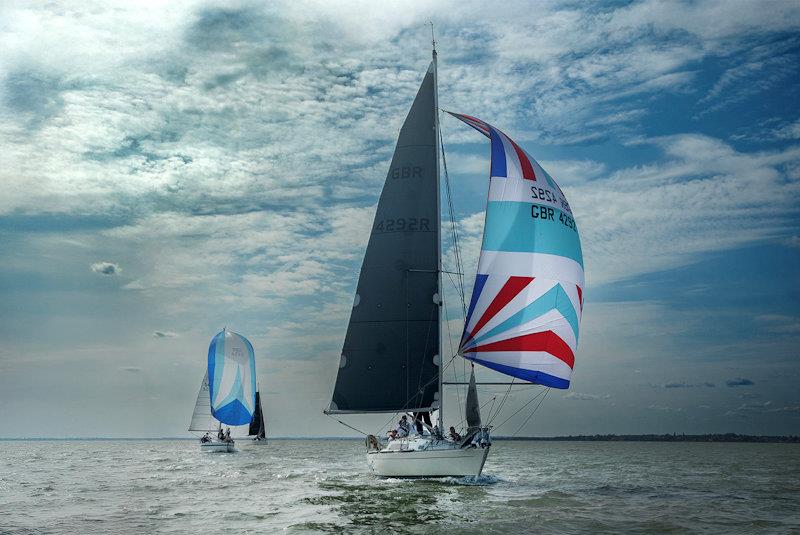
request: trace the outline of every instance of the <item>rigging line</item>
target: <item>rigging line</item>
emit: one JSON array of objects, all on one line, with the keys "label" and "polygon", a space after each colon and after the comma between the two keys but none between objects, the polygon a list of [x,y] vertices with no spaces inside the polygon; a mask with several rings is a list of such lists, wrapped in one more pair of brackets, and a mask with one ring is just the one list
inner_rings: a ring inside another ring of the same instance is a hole
[{"label": "rigging line", "polygon": [[524,427],[539,408],[546,397],[547,394],[551,388],[547,388],[544,395],[534,409],[529,415],[526,419],[517,429],[511,436],[515,437],[520,430]]},{"label": "rigging line", "polygon": [[514,413],[505,420],[500,424],[494,427],[496,429],[500,427],[506,423],[520,412],[523,410],[540,396],[542,396],[546,391],[546,389],[540,391],[536,394],[527,402]]},{"label": "rigging line", "polygon": [[[446,153],[440,128],[439,131],[439,142],[441,150],[443,167],[451,227],[451,231],[453,238],[453,251],[456,263],[456,270],[459,283],[457,289],[461,302],[462,314],[463,321],[466,323],[466,308],[464,282],[464,275],[463,262],[461,256],[458,229],[455,219],[455,213],[453,205],[451,188],[446,160]],[[466,374],[466,360],[462,361],[462,373]],[[441,124],[441,115],[437,109],[437,119],[440,126]],[[465,386],[465,397],[467,394],[467,390]],[[454,367],[454,377],[456,374]],[[460,401],[460,393],[458,389],[459,397]]]},{"label": "rigging line", "polygon": [[[496,400],[497,396],[497,394],[490,399],[486,401],[483,405],[481,405],[479,409],[483,410],[482,409],[491,402],[493,403]],[[465,422],[466,422],[466,417],[460,421],[455,425],[458,426]]]},{"label": "rigging line", "polygon": [[342,421],[332,417],[331,415],[326,415],[335,420],[342,425],[343,425],[365,436],[369,436],[368,434],[346,423]]},{"label": "rigging line", "polygon": [[[405,300],[406,304],[405,309],[405,351],[406,385],[406,393],[408,393],[410,384],[409,369],[409,308],[408,304],[409,302],[408,297],[409,277],[409,273],[404,271],[403,276],[405,284]],[[421,373],[423,367],[420,367],[420,375]],[[427,339],[426,344],[427,346]]]},{"label": "rigging line", "polygon": [[[444,307],[445,319],[446,327],[447,325],[448,342],[451,354],[453,353],[452,335],[449,322],[448,311],[446,304],[445,293],[446,292],[442,292],[442,303]],[[460,393],[459,389],[456,389],[457,396],[459,409],[459,414],[463,414]],[[444,387],[440,392],[440,402],[444,395]],[[453,370],[455,377],[455,367]],[[452,283],[452,277],[451,280]]]},{"label": "rigging line", "polygon": [[[424,368],[424,357],[427,353],[428,345],[430,338],[431,328],[434,323],[434,319],[433,316],[437,315],[438,311],[438,305],[431,309],[431,318],[428,323],[428,328],[426,334],[426,338],[425,345],[423,351],[423,365],[419,367],[421,368],[418,375],[418,391],[417,395],[421,395],[424,394],[424,388],[428,387],[426,385],[423,387],[419,387],[421,381]],[[437,327],[441,330],[441,324]],[[441,353],[441,347],[437,350]],[[408,310],[408,307],[405,308]]]},{"label": "rigging line", "polygon": [[[453,247],[456,264],[456,270],[459,274],[459,295],[461,299],[463,317],[466,318],[466,310],[465,295],[463,277],[463,266],[461,258],[457,226],[455,220],[455,215],[453,206],[451,188],[449,178],[449,173],[447,167],[445,150],[442,137],[440,134],[439,139],[441,149],[443,169],[445,177],[445,182],[448,205],[451,227],[451,231],[453,238]],[[441,116],[437,111],[439,123],[441,125]]]},{"label": "rigging line", "polygon": [[510,382],[502,401],[501,402],[496,413],[490,419],[488,423],[490,424],[499,415],[505,404],[509,396],[512,387],[516,378],[517,377],[512,377],[512,381]]},{"label": "rigging line", "polygon": [[488,413],[489,414],[491,414],[493,409],[494,409],[494,403],[496,400],[497,395],[494,395],[492,401],[492,405],[489,410]]},{"label": "rigging line", "polygon": [[[419,392],[412,397],[408,398],[403,408],[393,413],[389,420],[390,422],[398,413],[405,413],[409,411],[407,409],[412,400],[413,400],[428,386],[439,379],[438,375],[432,379],[425,384],[420,387]],[[455,358],[459,356],[457,353],[450,357],[447,363],[442,369],[442,374],[452,364]],[[388,424],[384,424],[384,428],[385,426]]]}]

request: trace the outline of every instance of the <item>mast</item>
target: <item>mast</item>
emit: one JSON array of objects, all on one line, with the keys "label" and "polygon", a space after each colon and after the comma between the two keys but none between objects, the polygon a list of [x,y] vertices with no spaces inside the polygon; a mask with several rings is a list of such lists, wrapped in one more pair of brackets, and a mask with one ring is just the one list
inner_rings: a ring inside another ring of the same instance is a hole
[{"label": "mast", "polygon": [[438,111],[438,69],[436,45],[433,22],[431,21],[431,26],[434,99],[434,122],[436,133],[436,180],[437,202],[436,206],[437,214],[438,269],[438,291],[439,295],[438,312],[439,333],[438,340],[439,369],[438,374],[439,412],[437,424],[441,433],[444,433],[444,403],[443,376],[444,360],[442,352],[442,309],[444,304],[442,282],[442,251],[441,228],[441,188],[440,157],[439,152],[441,144],[441,135]]}]

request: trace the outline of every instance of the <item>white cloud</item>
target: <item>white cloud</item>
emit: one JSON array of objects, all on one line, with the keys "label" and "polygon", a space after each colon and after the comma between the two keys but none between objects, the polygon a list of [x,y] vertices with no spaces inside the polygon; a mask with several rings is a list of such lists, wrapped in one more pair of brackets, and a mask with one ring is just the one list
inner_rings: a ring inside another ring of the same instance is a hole
[{"label": "white cloud", "polygon": [[117,274],[121,272],[122,268],[117,264],[105,261],[91,264],[90,269],[94,272],[106,276],[112,276]]},{"label": "white cloud", "polygon": [[602,395],[585,393],[570,392],[563,397],[567,399],[572,399],[584,401],[594,401],[602,399],[606,399],[611,398],[609,394]]},{"label": "white cloud", "polygon": [[[533,19],[528,1],[505,3],[502,10],[480,2],[331,4],[319,1],[220,5],[196,2],[108,7],[98,1],[52,6],[5,3],[0,9],[0,149],[4,157],[0,216],[87,223],[86,227],[14,235],[22,247],[3,259],[8,269],[30,268],[29,252],[45,259],[35,270],[52,282],[82,271],[96,258],[115,258],[101,269],[131,276],[120,292],[103,294],[111,311],[131,306],[136,338],[126,350],[157,356],[152,369],[177,360],[163,358],[164,348],[179,349],[182,366],[201,361],[207,333],[228,320],[242,323],[275,376],[291,387],[299,406],[306,395],[323,407],[335,366],[369,225],[396,134],[429,58],[427,19],[436,20],[440,51],[440,97],[443,108],[479,113],[517,138],[564,144],[611,137],[619,141],[643,140],[664,150],[662,160],[624,169],[584,156],[552,156],[544,164],[562,182],[575,208],[584,242],[590,286],[691,262],[699,253],[798,234],[787,221],[800,177],[796,149],[746,152],[708,136],[682,135],[645,140],[641,131],[651,112],[650,102],[664,94],[692,91],[702,61],[736,56],[761,36],[798,28],[798,7],[788,3],[761,10],[752,3],[639,3],[587,9],[553,2],[541,2]],[[599,356],[637,363],[641,336],[658,339],[660,356],[668,355],[669,341],[701,319],[684,315],[682,324],[665,326],[663,304],[652,303],[596,304],[584,331]],[[444,121],[451,172],[484,175],[489,159],[474,156],[460,143],[484,143],[468,130]],[[476,212],[459,221],[468,285],[480,243],[484,214]],[[113,354],[124,363],[126,355],[112,342],[75,340],[90,369]],[[61,332],[97,334],[96,318],[69,318]],[[708,98],[709,106],[727,98],[732,84],[725,78]],[[182,374],[175,374],[165,391],[197,390]],[[290,420],[307,423],[312,433],[325,426],[308,415]],[[792,139],[793,126],[777,122],[783,139]],[[576,370],[576,382],[587,376],[583,363]],[[54,360],[75,358],[42,350]],[[630,351],[620,356],[620,339]]]},{"label": "white cloud", "polygon": [[170,331],[154,331],[153,333],[153,337],[156,338],[174,338],[178,337],[178,334],[174,332]]}]

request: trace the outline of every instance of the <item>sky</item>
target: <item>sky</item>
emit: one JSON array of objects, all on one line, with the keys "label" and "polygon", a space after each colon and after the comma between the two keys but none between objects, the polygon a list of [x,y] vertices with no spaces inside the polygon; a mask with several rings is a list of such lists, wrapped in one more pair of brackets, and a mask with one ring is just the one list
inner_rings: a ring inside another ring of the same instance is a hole
[{"label": "sky", "polygon": [[[499,435],[556,435],[610,433],[705,433],[800,434],[800,3],[791,1],[623,2],[424,2],[292,2],[3,2],[0,6],[0,352],[0,437],[69,436],[190,436],[186,432],[212,337],[225,325],[251,339],[271,436],[354,435],[322,412],[330,398],[364,247],[397,134],[430,60],[430,20],[434,21],[439,54],[439,104],[445,109],[480,117],[509,133],[560,182],[580,227],[586,273],[581,340],[570,390],[551,390],[531,419],[529,407],[493,431]],[[471,288],[482,230],[489,158],[486,139],[452,118],[442,118],[442,130],[467,282]],[[515,387],[495,425],[525,405],[540,387]],[[453,285],[446,288],[448,328],[455,340],[461,333],[460,305]],[[453,388],[446,396],[447,421],[458,420],[462,393]],[[348,424],[378,430],[387,417],[347,416]],[[504,396],[505,387],[486,387],[479,392],[487,410]],[[446,241],[445,268],[453,268],[452,244]],[[479,379],[502,380],[493,372],[479,371]],[[449,370],[461,378],[466,368],[458,363]]]}]

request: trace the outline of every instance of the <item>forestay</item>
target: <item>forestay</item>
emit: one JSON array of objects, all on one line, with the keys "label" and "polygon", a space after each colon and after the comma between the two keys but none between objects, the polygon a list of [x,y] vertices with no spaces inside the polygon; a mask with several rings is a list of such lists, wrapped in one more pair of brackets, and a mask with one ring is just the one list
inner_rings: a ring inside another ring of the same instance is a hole
[{"label": "forestay", "polygon": [[340,361],[336,383],[328,413],[416,411],[434,409],[438,392],[439,302],[439,214],[435,87],[435,64],[431,63],[402,128],[379,201],[361,270]]},{"label": "forestay", "polygon": [[249,424],[253,418],[255,407],[256,377],[254,351],[252,346],[246,338],[225,328],[213,338],[208,351],[208,372],[212,415],[221,422],[230,425],[240,425]]},{"label": "forestay", "polygon": [[568,388],[578,342],[584,282],[583,260],[578,230],[566,197],[554,179],[512,139],[484,121],[465,115],[451,114],[487,136],[491,142],[491,170],[483,240],[476,277],[459,352],[465,358],[505,374],[531,382],[558,388]]}]

